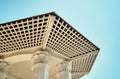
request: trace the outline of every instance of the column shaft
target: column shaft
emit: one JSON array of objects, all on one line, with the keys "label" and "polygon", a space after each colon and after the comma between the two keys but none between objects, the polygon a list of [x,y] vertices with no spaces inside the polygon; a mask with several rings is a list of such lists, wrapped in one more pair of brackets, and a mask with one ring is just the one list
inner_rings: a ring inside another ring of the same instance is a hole
[{"label": "column shaft", "polygon": [[[48,64],[46,63],[39,63],[33,66],[36,68],[34,68],[34,75],[33,79],[48,79]],[[37,67],[34,66],[39,66]]]},{"label": "column shaft", "polygon": [[57,78],[60,79],[71,79],[71,70],[69,62],[65,62],[67,61],[60,63],[57,65],[57,70],[58,74],[57,72]]},{"label": "column shaft", "polygon": [[48,79],[48,68],[49,54],[47,52],[43,51],[39,51],[35,53],[34,53],[32,58],[33,60],[33,71],[34,73],[33,72],[34,76],[33,79]]}]

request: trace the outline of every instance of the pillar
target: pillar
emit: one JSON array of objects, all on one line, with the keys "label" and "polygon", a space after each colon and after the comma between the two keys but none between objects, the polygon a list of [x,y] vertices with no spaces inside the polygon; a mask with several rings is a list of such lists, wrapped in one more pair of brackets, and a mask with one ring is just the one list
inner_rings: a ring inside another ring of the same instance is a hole
[{"label": "pillar", "polygon": [[33,63],[33,68],[32,66],[33,74],[33,79],[48,79],[49,75],[48,77],[48,63],[50,56],[46,51],[38,51],[34,53],[32,57]]},{"label": "pillar", "polygon": [[7,71],[6,67],[7,68],[8,65],[9,64],[2,59],[0,59],[0,79],[8,79]]},{"label": "pillar", "polygon": [[57,66],[57,79],[72,79],[71,76],[72,78],[71,71],[71,67],[70,62],[66,61],[62,61],[64,62],[59,63],[55,66]]}]

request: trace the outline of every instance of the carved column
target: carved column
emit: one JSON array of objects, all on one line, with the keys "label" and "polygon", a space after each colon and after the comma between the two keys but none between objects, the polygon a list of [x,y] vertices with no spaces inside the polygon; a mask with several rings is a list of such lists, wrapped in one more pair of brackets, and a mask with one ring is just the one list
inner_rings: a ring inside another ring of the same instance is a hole
[{"label": "carved column", "polygon": [[33,67],[32,68],[34,76],[33,79],[48,79],[49,75],[48,77],[48,63],[50,56],[46,51],[38,51],[34,53],[32,57],[33,63]]},{"label": "carved column", "polygon": [[69,62],[65,61],[63,62],[62,62],[58,64],[57,65],[57,79],[72,79],[71,76],[71,67]]},{"label": "carved column", "polygon": [[2,59],[0,59],[0,79],[8,79],[7,71],[6,67],[7,68],[8,65],[9,64]]}]

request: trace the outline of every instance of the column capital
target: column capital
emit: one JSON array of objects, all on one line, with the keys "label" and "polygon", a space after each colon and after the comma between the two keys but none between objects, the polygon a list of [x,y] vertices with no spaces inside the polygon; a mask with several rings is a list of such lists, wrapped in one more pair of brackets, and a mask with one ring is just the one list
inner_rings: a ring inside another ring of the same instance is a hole
[{"label": "column capital", "polygon": [[48,63],[48,62],[50,58],[50,54],[47,53],[49,52],[43,51],[38,51],[34,53],[32,57],[33,63],[33,64],[42,63]]},{"label": "column capital", "polygon": [[7,72],[7,70],[6,70],[9,64],[5,61],[2,59],[0,59],[0,79],[8,79]]},{"label": "column capital", "polygon": [[8,77],[6,73],[0,72],[0,79],[8,79]]},{"label": "column capital", "polygon": [[5,69],[9,64],[5,61],[2,59],[0,59],[0,71],[6,70]]},{"label": "column capital", "polygon": [[56,65],[57,67],[57,71],[58,73],[64,71],[71,71],[70,68],[69,64],[70,66],[70,62],[68,61],[64,61],[62,62],[61,62]]}]

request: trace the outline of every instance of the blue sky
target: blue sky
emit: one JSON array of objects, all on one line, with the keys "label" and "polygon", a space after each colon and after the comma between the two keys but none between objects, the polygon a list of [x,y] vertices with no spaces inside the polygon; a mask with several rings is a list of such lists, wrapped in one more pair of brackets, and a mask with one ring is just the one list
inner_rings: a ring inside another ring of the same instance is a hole
[{"label": "blue sky", "polygon": [[0,0],[0,23],[7,22],[9,21],[27,17],[31,16],[48,12],[54,11],[58,14],[74,27],[76,29],[91,41],[95,44],[101,49],[99,54],[90,73],[82,78],[80,79],[120,79],[120,32],[120,0]]}]

